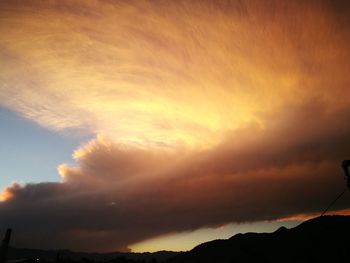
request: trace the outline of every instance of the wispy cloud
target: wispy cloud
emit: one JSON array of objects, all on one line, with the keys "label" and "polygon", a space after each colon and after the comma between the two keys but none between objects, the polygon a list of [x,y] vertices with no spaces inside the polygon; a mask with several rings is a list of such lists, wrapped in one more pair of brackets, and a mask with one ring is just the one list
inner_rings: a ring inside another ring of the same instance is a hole
[{"label": "wispy cloud", "polygon": [[[16,241],[19,246],[64,247],[86,250],[105,250],[126,249],[131,244],[162,234],[227,223],[278,219],[300,214],[319,213],[342,185],[338,161],[350,155],[349,91],[349,6],[341,1],[284,2],[280,1],[215,1],[53,1],[33,1],[25,5],[15,1],[1,1],[0,8],[0,41],[0,104],[18,112],[47,128],[59,131],[82,128],[96,134],[97,138],[80,147],[74,154],[76,166],[61,164],[59,171],[63,178],[61,183],[42,183],[8,187],[0,198],[0,225],[12,225],[19,233]],[[348,204],[339,202],[339,209],[348,208]],[[91,239],[99,241],[92,244]]]},{"label": "wispy cloud", "polygon": [[25,4],[14,1],[2,1],[1,16],[1,88],[0,103],[51,129],[58,130],[82,127],[94,133],[103,132],[115,140],[131,144],[172,146],[181,144],[207,147],[219,142],[227,131],[234,130],[253,120],[261,121],[260,112],[274,112],[282,105],[292,102],[302,102],[311,96],[320,97],[333,107],[346,105],[348,101],[349,36],[345,11],[340,12],[335,4],[314,2],[286,4],[278,1],[263,4],[258,1],[229,1],[227,5],[209,1],[198,2],[180,1],[176,3],[156,1],[79,2],[73,1],[46,2],[32,1]]}]

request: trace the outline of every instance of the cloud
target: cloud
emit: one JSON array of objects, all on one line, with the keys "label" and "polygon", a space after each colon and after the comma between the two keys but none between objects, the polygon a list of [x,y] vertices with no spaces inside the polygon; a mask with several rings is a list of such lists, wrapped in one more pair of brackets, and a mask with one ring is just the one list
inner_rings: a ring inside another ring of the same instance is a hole
[{"label": "cloud", "polygon": [[[287,107],[274,116],[264,116],[275,124],[263,129],[254,124],[228,135],[223,143],[211,149],[178,153],[161,149],[141,149],[119,144],[100,136],[75,152],[76,166],[63,165],[58,169],[63,177],[62,183],[43,183],[20,186],[16,185],[7,188],[10,198],[0,204],[0,224],[12,226],[16,232],[15,244],[19,246],[46,247],[67,247],[80,250],[101,251],[124,250],[132,244],[158,235],[215,226],[231,222],[247,222],[282,219],[302,214],[320,213],[334,196],[345,186],[339,161],[350,155],[350,141],[348,137],[350,125],[347,121],[348,109],[330,111],[323,103],[313,100],[308,105]],[[336,209],[348,209],[350,204],[344,199],[337,204]]]},{"label": "cloud", "polygon": [[178,1],[88,1],[30,1],[25,4],[15,1],[1,1],[0,27],[1,40],[0,105],[16,111],[45,127],[57,131],[64,132],[68,129],[83,129],[94,134],[103,132],[115,141],[147,147],[197,147],[209,148],[222,141],[224,134],[257,120],[262,126],[261,112],[272,113],[284,105],[297,102],[304,103],[311,96],[318,96],[334,107],[343,107],[349,103],[349,48],[348,20],[349,6],[341,1],[316,1],[285,3],[278,1],[263,3],[259,1]]},{"label": "cloud", "polygon": [[[0,225],[12,226],[16,232],[15,245],[47,248],[64,247],[79,250],[127,250],[129,245],[158,235],[233,222],[246,222],[281,219],[300,214],[319,213],[342,187],[340,161],[349,156],[350,147],[349,100],[349,5],[344,1],[207,1],[29,1],[24,4],[17,1],[0,1],[0,105],[15,111],[46,128],[61,132],[73,129],[83,129],[98,136],[74,152],[75,166],[62,164],[58,169],[63,181],[59,183],[43,183],[9,186],[0,196]],[[350,208],[345,201],[339,201],[338,209]]]}]

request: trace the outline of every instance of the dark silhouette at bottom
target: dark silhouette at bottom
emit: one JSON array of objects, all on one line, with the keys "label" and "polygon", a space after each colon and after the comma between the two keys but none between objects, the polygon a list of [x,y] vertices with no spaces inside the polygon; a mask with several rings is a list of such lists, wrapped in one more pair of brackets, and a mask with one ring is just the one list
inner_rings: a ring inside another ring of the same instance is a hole
[{"label": "dark silhouette at bottom", "polygon": [[[272,233],[254,233],[238,234],[226,240],[216,240],[199,245],[190,251],[177,253],[173,252],[139,253],[105,253],[107,254],[74,252],[67,250],[61,250],[58,259],[59,263],[95,263],[99,262],[104,263],[151,263],[159,262],[176,263],[240,263],[244,262],[295,263],[332,262],[337,263],[344,262],[350,262],[350,216],[322,216],[303,222],[299,226],[289,229],[283,227]],[[7,255],[8,260],[7,263],[57,263],[57,250],[48,251],[31,249],[22,249],[9,247]],[[18,261],[18,259],[25,259],[25,261]],[[4,241],[10,239],[6,237]]]},{"label": "dark silhouette at bottom", "polygon": [[4,240],[2,242],[0,252],[0,263],[5,263],[6,261],[7,252],[9,243],[10,241],[12,230],[13,229],[9,229],[11,228],[7,229]]}]

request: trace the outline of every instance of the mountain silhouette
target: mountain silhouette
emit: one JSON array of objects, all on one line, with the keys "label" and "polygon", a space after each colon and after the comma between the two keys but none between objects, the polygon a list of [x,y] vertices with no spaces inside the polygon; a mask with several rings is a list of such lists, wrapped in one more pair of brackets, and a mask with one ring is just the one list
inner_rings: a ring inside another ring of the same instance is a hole
[{"label": "mountain silhouette", "polygon": [[[109,253],[93,253],[75,252],[68,250],[47,250],[16,248],[10,247],[8,251],[8,263],[37,263],[36,259],[40,259],[40,262],[46,263],[53,262],[60,263],[71,262],[103,262],[107,263],[138,262],[195,263],[240,263],[244,262],[263,263],[295,263],[350,262],[350,216],[322,216],[304,222],[296,227],[289,229],[282,227],[272,233],[254,233],[238,234],[226,240],[216,240],[204,243],[197,246],[190,251],[186,252],[175,252],[163,251],[152,253],[123,253],[119,252]],[[30,261],[18,261],[18,259],[33,259]],[[59,253],[60,260],[56,259]]]},{"label": "mountain silhouette", "polygon": [[282,227],[272,233],[254,233],[238,234],[226,240],[216,240],[199,245],[190,251],[178,255],[168,261],[170,263],[224,263],[239,263],[243,262],[270,263],[290,263],[294,262],[301,263],[306,262],[310,263],[335,262],[350,262],[350,216],[323,216],[303,222],[295,228],[289,229]]}]

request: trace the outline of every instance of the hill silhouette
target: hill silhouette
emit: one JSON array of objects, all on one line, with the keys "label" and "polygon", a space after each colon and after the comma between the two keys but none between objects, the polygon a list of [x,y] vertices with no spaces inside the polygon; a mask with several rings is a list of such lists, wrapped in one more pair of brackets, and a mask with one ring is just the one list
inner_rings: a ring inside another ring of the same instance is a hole
[{"label": "hill silhouette", "polygon": [[[296,227],[289,229],[282,227],[272,233],[254,233],[238,234],[226,240],[216,240],[204,243],[197,246],[190,251],[186,252],[175,252],[163,251],[152,253],[91,253],[75,252],[67,250],[46,250],[15,248],[9,248],[8,259],[9,263],[21,262],[14,260],[20,258],[33,259],[33,263],[38,257],[42,263],[49,262],[63,263],[68,262],[108,262],[112,263],[133,262],[156,262],[179,263],[239,263],[243,262],[270,263],[278,262],[289,263],[296,262],[301,263],[306,262],[310,263],[335,262],[350,262],[350,216],[322,216],[304,222]],[[58,261],[57,255],[59,251],[60,256]]]},{"label": "hill silhouette", "polygon": [[178,252],[166,251],[160,251],[152,253],[148,252],[142,253],[122,252],[100,253],[77,252],[69,250],[45,250],[37,249],[19,248],[9,247],[8,252],[8,263],[21,263],[23,259],[33,259],[34,262],[38,263],[38,258],[40,263],[47,263],[51,262],[60,263],[85,262],[83,263],[94,262],[108,262],[112,263],[133,262],[164,262],[170,258],[174,257]]},{"label": "hill silhouette", "polygon": [[168,261],[170,263],[199,263],[214,262],[219,263],[264,262],[268,263],[279,262],[289,263],[296,262],[301,263],[306,262],[310,263],[331,262],[350,262],[350,216],[323,216],[306,221],[294,228],[288,229],[283,227],[272,233],[256,233],[238,234],[227,240],[216,240],[199,245],[190,251],[176,256]]}]

